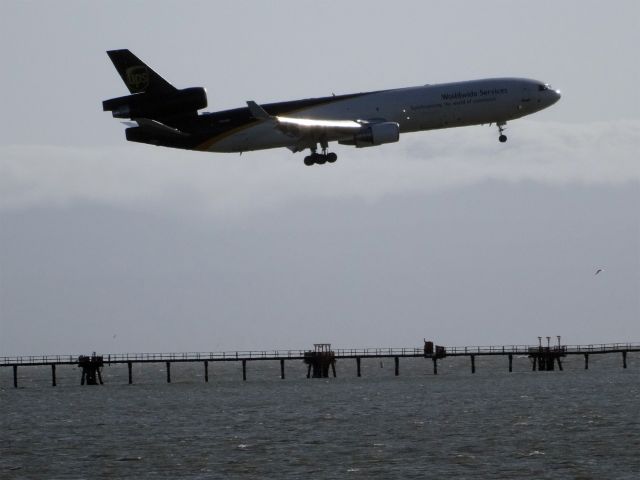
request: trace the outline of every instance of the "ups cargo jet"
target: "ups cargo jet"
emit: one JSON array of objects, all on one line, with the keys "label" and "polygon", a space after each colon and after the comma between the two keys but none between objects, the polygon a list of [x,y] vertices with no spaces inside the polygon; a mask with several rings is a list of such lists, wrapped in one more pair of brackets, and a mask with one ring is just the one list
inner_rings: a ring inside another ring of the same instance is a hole
[{"label": "ups cargo jet", "polygon": [[495,78],[394,89],[265,104],[248,101],[246,107],[216,112],[198,113],[208,105],[205,89],[201,87],[178,89],[169,83],[127,49],[106,52],[132,95],[103,101],[103,111],[112,111],[113,117],[132,120],[135,124],[125,130],[126,140],[174,148],[215,152],[240,152],[285,147],[295,153],[309,149],[311,153],[303,159],[306,165],[334,163],[338,155],[328,151],[330,141],[362,148],[397,142],[401,133],[484,124],[495,124],[499,131],[499,142],[508,140],[504,132],[506,123],[549,107],[560,99],[560,92],[540,81],[518,78]]}]

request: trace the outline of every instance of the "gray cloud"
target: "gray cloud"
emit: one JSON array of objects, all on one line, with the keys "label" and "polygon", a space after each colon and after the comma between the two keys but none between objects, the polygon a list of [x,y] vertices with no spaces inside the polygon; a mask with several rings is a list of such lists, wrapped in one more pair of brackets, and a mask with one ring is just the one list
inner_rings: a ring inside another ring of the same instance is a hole
[{"label": "gray cloud", "polygon": [[338,148],[341,158],[336,165],[307,168],[301,164],[302,155],[293,156],[285,149],[233,155],[186,152],[128,144],[116,147],[0,146],[0,208],[12,210],[36,206],[69,205],[86,201],[135,209],[154,209],[159,207],[173,212],[232,216],[312,198],[355,198],[371,200],[382,196],[415,192],[431,192],[494,180],[516,182],[525,180],[553,185],[615,185],[640,181],[640,164],[637,159],[637,147],[640,142],[640,120],[602,123],[572,124],[528,121],[514,122],[510,127],[511,140],[505,145],[499,145],[492,130],[478,127],[405,135],[399,144],[361,150]]}]

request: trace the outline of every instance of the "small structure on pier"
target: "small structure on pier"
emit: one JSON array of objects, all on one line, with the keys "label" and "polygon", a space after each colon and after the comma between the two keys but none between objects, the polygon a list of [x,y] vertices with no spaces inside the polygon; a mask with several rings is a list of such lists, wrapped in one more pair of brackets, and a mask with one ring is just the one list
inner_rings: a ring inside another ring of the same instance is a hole
[{"label": "small structure on pier", "polygon": [[306,351],[304,354],[304,363],[308,365],[307,378],[311,376],[314,378],[327,378],[329,375],[329,368],[332,368],[333,376],[336,377],[335,362],[336,364],[335,354],[333,350],[331,350],[331,344],[314,344],[314,351]]},{"label": "small structure on pier", "polygon": [[424,358],[442,358],[446,357],[446,348],[443,346],[436,345],[434,350],[434,343],[425,339],[424,342]]},{"label": "small structure on pier", "polygon": [[103,384],[101,373],[101,369],[104,364],[102,356],[98,356],[95,352],[90,356],[78,356],[78,367],[82,369],[81,385],[87,384],[88,385],[97,385],[99,380],[99,384]]},{"label": "small structure on pier", "polygon": [[435,350],[433,341],[428,341],[424,338],[424,358],[431,358],[433,363],[433,374],[437,375],[438,371],[438,367],[437,363],[438,359],[446,357],[446,347],[435,345]]},{"label": "small structure on pier", "polygon": [[529,347],[529,357],[532,362],[532,371],[554,371],[556,362],[560,371],[564,370],[560,359],[566,357],[566,346],[562,346],[560,342],[561,337],[557,335],[558,344],[552,347],[550,344],[551,337],[547,336],[547,346],[543,348],[542,341],[542,337],[538,337],[539,341],[539,347]]}]

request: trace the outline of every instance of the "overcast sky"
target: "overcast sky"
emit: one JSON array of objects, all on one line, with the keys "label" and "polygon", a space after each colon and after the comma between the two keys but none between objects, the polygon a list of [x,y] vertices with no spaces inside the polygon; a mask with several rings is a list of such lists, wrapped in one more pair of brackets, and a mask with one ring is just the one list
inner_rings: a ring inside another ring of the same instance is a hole
[{"label": "overcast sky", "polygon": [[[640,63],[640,3],[635,1],[331,2],[153,2],[2,2],[0,9],[0,106],[0,355],[99,352],[196,351],[309,347],[314,342],[331,342],[335,347],[418,346],[425,337],[445,345],[533,344],[539,336],[562,335],[567,344],[640,341]],[[543,80],[562,90],[562,100],[550,109],[508,124],[508,144],[499,144],[496,129],[485,126],[403,135],[399,143],[372,149],[334,148],[341,159],[334,165],[307,167],[286,149],[237,154],[211,154],[159,148],[125,142],[123,125],[101,110],[101,101],[127,92],[104,51],[128,47],[177,87],[206,86],[211,110],[240,107],[248,100],[265,102],[496,76],[522,76]]]}]

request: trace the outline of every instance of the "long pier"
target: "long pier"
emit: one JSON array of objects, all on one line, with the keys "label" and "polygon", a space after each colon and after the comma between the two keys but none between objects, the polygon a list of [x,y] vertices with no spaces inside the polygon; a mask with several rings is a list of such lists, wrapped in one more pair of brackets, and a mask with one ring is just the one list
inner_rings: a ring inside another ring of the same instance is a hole
[{"label": "long pier", "polygon": [[532,370],[554,370],[556,363],[559,370],[563,370],[562,359],[571,355],[583,356],[585,369],[589,368],[590,355],[621,354],[622,368],[627,368],[627,354],[633,352],[640,352],[640,343],[624,343],[544,346],[520,345],[496,346],[434,347],[431,342],[425,342],[424,348],[377,348],[331,349],[329,344],[316,344],[314,350],[282,350],[260,351],[159,353],[96,354],[88,355],[55,355],[0,357],[0,367],[13,368],[13,386],[18,388],[18,367],[51,366],[52,386],[56,386],[56,367],[62,365],[75,365],[82,368],[81,384],[102,384],[101,368],[115,364],[126,364],[128,368],[128,383],[133,384],[133,364],[166,363],[166,382],[171,383],[171,363],[202,362],[204,382],[209,382],[209,362],[242,362],[242,379],[247,381],[247,363],[258,361],[280,361],[280,378],[285,379],[285,361],[303,361],[308,365],[307,378],[312,377],[327,377],[330,367],[335,378],[336,374],[335,364],[337,360],[356,360],[356,376],[361,377],[361,359],[394,358],[395,376],[399,375],[400,358],[423,358],[432,360],[434,374],[438,375],[438,360],[447,357],[469,357],[472,374],[476,372],[475,357],[490,356],[503,356],[508,358],[508,371],[513,372],[513,356],[527,356],[531,362]]}]

